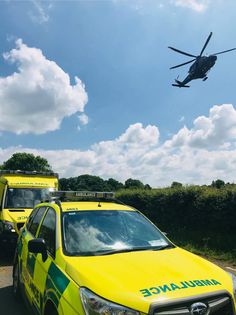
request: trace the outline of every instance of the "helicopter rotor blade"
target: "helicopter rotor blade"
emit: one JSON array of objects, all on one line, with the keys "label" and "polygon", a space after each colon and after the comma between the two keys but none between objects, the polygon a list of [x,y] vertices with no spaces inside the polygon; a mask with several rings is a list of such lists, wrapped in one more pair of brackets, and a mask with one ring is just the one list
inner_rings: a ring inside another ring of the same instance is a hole
[{"label": "helicopter rotor blade", "polygon": [[199,56],[201,57],[210,40],[213,33],[211,32],[206,41]]},{"label": "helicopter rotor blade", "polygon": [[170,69],[174,69],[185,65],[191,63],[196,60],[196,58],[192,60],[178,65],[176,66],[171,67]]},{"label": "helicopter rotor blade", "polygon": [[168,48],[173,50],[174,51],[187,56],[193,57],[197,58],[195,57],[198,57],[191,54],[184,52],[173,47],[168,46]]},{"label": "helicopter rotor blade", "polygon": [[235,50],[236,50],[236,48],[232,48],[234,49],[231,49],[220,52],[212,54],[213,55],[217,55],[229,52]]}]

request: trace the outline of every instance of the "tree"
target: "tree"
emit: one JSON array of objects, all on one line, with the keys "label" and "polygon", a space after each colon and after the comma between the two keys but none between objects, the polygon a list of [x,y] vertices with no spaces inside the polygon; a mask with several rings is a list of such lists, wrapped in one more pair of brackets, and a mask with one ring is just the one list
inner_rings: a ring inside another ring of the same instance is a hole
[{"label": "tree", "polygon": [[225,182],[223,180],[217,179],[216,181],[212,181],[212,182],[211,186],[215,188],[219,189],[225,186]]},{"label": "tree", "polygon": [[105,181],[108,191],[116,191],[120,189],[124,188],[124,185],[120,182],[112,178],[109,178],[109,179]]},{"label": "tree", "polygon": [[96,191],[103,191],[107,190],[107,187],[105,181],[101,178],[97,176],[94,176],[86,174],[85,175],[81,175],[77,177],[72,177],[67,179],[62,177],[59,181],[60,189],[65,190],[70,190],[75,191],[79,190]]},{"label": "tree", "polygon": [[183,186],[182,183],[174,181],[173,183],[172,181],[171,188],[181,188]]},{"label": "tree", "polygon": [[14,153],[7,161],[3,162],[3,164],[0,169],[11,170],[36,171],[41,172],[43,172],[52,171],[51,167],[46,159],[39,156],[34,156],[33,154],[27,153]]},{"label": "tree", "polygon": [[144,189],[147,190],[151,190],[152,188],[149,184],[145,184]]},{"label": "tree", "polygon": [[76,182],[76,190],[83,190],[98,191],[102,191],[106,190],[106,186],[104,180],[98,176],[96,176],[85,174],[86,175],[81,175],[77,177]]},{"label": "tree", "polygon": [[59,190],[65,191],[69,191],[72,190],[70,186],[70,182],[69,179],[65,178],[60,178],[59,181]]},{"label": "tree", "polygon": [[125,188],[130,189],[144,189],[144,184],[139,180],[134,179],[130,178],[126,180],[125,183]]},{"label": "tree", "polygon": [[94,176],[86,174],[77,177],[65,178],[63,178],[59,179],[59,185],[61,190],[69,190],[74,191],[78,190],[99,191],[116,191],[120,189],[124,188],[124,185],[120,182],[112,178],[107,179],[109,180],[104,180],[98,176]]}]

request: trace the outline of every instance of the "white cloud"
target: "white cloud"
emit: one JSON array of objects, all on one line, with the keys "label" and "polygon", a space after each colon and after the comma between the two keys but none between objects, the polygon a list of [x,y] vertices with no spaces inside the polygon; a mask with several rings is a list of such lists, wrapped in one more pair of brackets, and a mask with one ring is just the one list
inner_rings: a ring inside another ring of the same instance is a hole
[{"label": "white cloud", "polygon": [[185,7],[193,10],[198,12],[202,12],[206,10],[208,6],[209,0],[174,0],[174,4],[177,6]]},{"label": "white cloud", "polygon": [[87,125],[89,121],[89,119],[87,115],[83,113],[84,114],[82,114],[78,116],[79,120],[82,125]]},{"label": "white cloud", "polygon": [[50,18],[49,13],[50,9],[52,8],[52,4],[51,1],[47,1],[47,2],[39,0],[31,0],[34,10],[29,11],[29,16],[33,22],[35,22],[39,24],[42,24],[48,22]]},{"label": "white cloud", "polygon": [[69,75],[62,70],[54,61],[50,61],[45,57],[40,49],[29,47],[23,43],[21,39],[16,40],[16,48],[3,55],[5,60],[16,65],[18,71],[7,77],[0,77],[0,130],[5,131],[10,131],[18,134],[27,133],[41,134],[58,129],[64,117],[70,116],[78,112],[83,112],[88,99],[84,85],[78,77],[75,77],[75,84],[71,85]]},{"label": "white cloud", "polygon": [[164,0],[166,1],[160,0],[154,0],[147,4],[146,0],[127,1],[119,0],[112,0],[113,3],[117,5],[119,4],[123,5],[127,5],[130,9],[132,9],[138,13],[140,14],[144,14],[150,12],[150,7],[152,11],[155,10],[160,10],[164,8],[170,4],[179,7],[187,8],[196,12],[201,13],[205,11],[208,7],[211,0]]},{"label": "white cloud", "polygon": [[219,178],[227,182],[235,182],[236,148],[236,110],[231,104],[226,104],[219,106],[213,106],[210,110],[208,116],[201,116],[195,119],[192,128],[185,127],[180,129],[172,138],[161,144],[159,140],[160,135],[158,127],[149,125],[145,127],[140,122],[129,126],[125,132],[115,139],[100,142],[93,145],[87,150],[82,151],[78,150],[34,150],[21,147],[15,147],[4,149],[0,149],[0,164],[7,159],[15,152],[30,152],[45,157],[56,171],[62,176],[68,177],[87,173],[100,176],[103,178],[108,178],[112,177],[123,182],[130,177],[138,179],[155,187],[169,185],[174,181],[178,181],[187,184],[209,184],[215,179]]},{"label": "white cloud", "polygon": [[172,147],[174,146],[187,145],[191,147],[212,149],[214,147],[218,147],[224,145],[226,140],[234,143],[236,139],[236,112],[234,108],[231,104],[224,104],[220,106],[213,106],[210,110],[209,117],[201,116],[193,121],[194,126],[192,129],[188,129],[185,125],[169,142],[168,140],[166,144]]}]

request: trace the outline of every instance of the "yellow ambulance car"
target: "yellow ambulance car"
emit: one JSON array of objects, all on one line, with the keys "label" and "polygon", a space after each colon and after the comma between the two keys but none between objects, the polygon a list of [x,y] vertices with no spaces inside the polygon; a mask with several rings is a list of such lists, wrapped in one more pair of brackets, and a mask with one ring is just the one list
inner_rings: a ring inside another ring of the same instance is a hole
[{"label": "yellow ambulance car", "polygon": [[20,229],[26,221],[35,205],[45,199],[51,190],[58,190],[58,175],[51,172],[18,171],[6,170],[1,170],[0,173],[0,243],[7,246],[12,243],[15,244]]},{"label": "yellow ambulance car", "polygon": [[30,216],[19,237],[16,252],[13,271],[13,289],[16,296],[23,294],[33,313],[43,315],[163,315],[235,315],[236,299],[236,278],[215,265],[176,246],[162,234],[158,228],[134,208],[120,203],[114,199],[112,193],[74,192],[57,192],[51,200],[37,205]]}]

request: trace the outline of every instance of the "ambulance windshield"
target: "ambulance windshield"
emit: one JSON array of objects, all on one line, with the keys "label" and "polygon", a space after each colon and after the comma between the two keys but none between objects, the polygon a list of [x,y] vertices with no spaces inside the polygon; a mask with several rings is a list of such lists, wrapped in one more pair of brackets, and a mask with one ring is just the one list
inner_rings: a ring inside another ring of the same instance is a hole
[{"label": "ambulance windshield", "polygon": [[49,198],[49,189],[47,188],[8,188],[5,201],[5,208],[9,209],[10,208],[34,208],[35,205],[48,198]]},{"label": "ambulance windshield", "polygon": [[90,211],[79,211],[64,213],[63,216],[63,225],[64,247],[65,253],[72,256],[93,255],[102,255],[128,251],[161,249],[173,246],[159,230],[142,215],[138,212],[134,211],[102,210],[94,210]]}]

